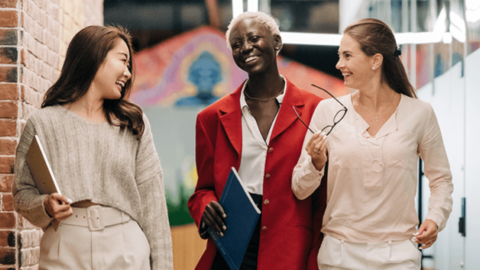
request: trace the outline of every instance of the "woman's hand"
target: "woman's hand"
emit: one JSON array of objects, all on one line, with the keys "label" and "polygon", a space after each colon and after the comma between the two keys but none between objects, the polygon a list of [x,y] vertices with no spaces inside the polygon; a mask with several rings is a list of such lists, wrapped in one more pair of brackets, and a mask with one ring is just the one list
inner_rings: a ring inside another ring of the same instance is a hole
[{"label": "woman's hand", "polygon": [[435,242],[437,238],[438,234],[438,227],[436,223],[432,220],[428,219],[426,219],[421,225],[417,233],[414,237],[416,242],[422,245],[420,248],[422,249],[426,249],[432,246]]},{"label": "woman's hand", "polygon": [[323,132],[321,133],[315,133],[311,138],[307,144],[305,148],[305,149],[312,159],[312,162],[316,169],[319,171],[323,169],[327,161],[326,150],[326,145],[327,137]]},{"label": "woman's hand", "polygon": [[[221,236],[224,236],[223,232],[227,229],[224,222],[224,218],[226,218],[226,215],[223,208],[222,207],[218,202],[214,201],[211,201],[206,207],[204,212],[202,216],[202,226],[201,231],[205,232],[206,228],[206,226],[209,226]],[[202,233],[201,236],[206,236],[206,234]]]},{"label": "woman's hand", "polygon": [[45,211],[46,209],[48,215],[59,221],[65,220],[66,219],[73,215],[73,212],[70,205],[71,201],[71,200],[57,193],[53,193],[45,197],[44,201]]}]

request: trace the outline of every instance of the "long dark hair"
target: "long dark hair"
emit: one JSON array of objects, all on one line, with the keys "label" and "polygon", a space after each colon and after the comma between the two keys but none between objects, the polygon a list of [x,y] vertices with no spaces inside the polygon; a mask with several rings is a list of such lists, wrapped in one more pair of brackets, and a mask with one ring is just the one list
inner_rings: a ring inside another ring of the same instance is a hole
[{"label": "long dark hair", "polygon": [[404,94],[410,97],[416,98],[415,88],[410,84],[403,64],[398,56],[397,49],[397,44],[392,30],[383,22],[379,20],[371,18],[363,19],[350,25],[344,30],[344,34],[347,34],[357,41],[360,45],[361,50],[368,56],[372,56],[378,53],[382,54],[383,58],[382,71],[382,81],[387,83],[390,88],[399,93]]},{"label": "long dark hair", "polygon": [[131,37],[127,31],[123,27],[105,26],[89,26],[84,28],[74,36],[69,45],[59,79],[55,83],[46,93],[42,104],[42,108],[58,104],[63,104],[73,102],[82,97],[88,90],[99,68],[104,61],[109,51],[114,48],[115,44],[120,37],[127,45],[130,53],[129,68],[132,77],[125,85],[122,90],[120,98],[115,100],[104,100],[103,107],[107,121],[112,125],[119,126],[122,131],[126,128],[139,138],[142,136],[144,129],[143,112],[139,106],[127,100],[129,96],[134,78],[133,61],[133,51],[131,43]]}]

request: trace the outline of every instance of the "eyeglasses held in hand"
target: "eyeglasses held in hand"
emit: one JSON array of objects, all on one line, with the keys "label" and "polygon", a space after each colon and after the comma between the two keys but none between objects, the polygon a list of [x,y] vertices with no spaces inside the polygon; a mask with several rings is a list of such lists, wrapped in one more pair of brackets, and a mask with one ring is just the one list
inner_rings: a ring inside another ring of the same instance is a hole
[{"label": "eyeglasses held in hand", "polygon": [[[312,86],[313,86],[324,91],[325,92],[338,102],[343,108],[338,111],[335,115],[333,120],[334,124],[332,125],[328,125],[321,130],[321,132],[325,133],[327,137],[331,132],[332,132],[334,127],[344,118],[348,110],[341,102],[330,93],[326,90],[316,85],[312,84]],[[302,120],[302,119],[296,110],[294,106],[292,106],[293,109],[299,120],[306,126],[308,130],[314,134],[316,133]]]}]

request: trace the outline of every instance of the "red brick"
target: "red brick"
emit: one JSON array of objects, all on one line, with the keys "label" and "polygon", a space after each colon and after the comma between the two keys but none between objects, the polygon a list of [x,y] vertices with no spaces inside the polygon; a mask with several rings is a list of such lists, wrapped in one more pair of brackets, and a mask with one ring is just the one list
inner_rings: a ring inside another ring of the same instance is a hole
[{"label": "red brick", "polygon": [[14,119],[18,117],[18,103],[16,102],[10,101],[6,101],[4,102],[0,102],[0,118],[14,118]]},{"label": "red brick", "polygon": [[0,248],[0,265],[6,265],[15,264],[15,249],[13,248]]},{"label": "red brick", "polygon": [[16,8],[16,6],[17,0],[2,0],[0,3],[0,8]]},{"label": "red brick", "polygon": [[25,30],[25,31],[29,33],[33,31],[34,29],[35,24],[33,20],[30,16],[30,14],[26,11],[22,11],[21,22],[21,24]]},{"label": "red brick", "polygon": [[2,199],[2,210],[5,211],[12,211],[14,210],[13,205],[13,198],[12,194],[3,194]]},{"label": "red brick", "polygon": [[[30,87],[22,85],[22,100],[31,105],[39,109],[42,104],[44,95],[45,94],[40,94],[42,93],[36,91]],[[26,112],[25,107],[23,112]],[[23,115],[26,119],[27,116]]]},{"label": "red brick", "polygon": [[[26,219],[20,215],[17,215],[17,230],[18,228],[25,229],[33,229],[37,228],[37,227],[33,225]],[[19,222],[19,220],[21,216],[21,220]]]},{"label": "red brick", "polygon": [[0,175],[0,192],[11,192],[14,176],[13,178],[13,174],[9,174],[11,175]]},{"label": "red brick", "polygon": [[[0,211],[0,229],[8,229],[15,228],[15,222],[16,222],[15,218],[14,213],[7,212],[1,213]],[[0,264],[2,264],[1,261]]]},{"label": "red brick", "polygon": [[0,45],[17,45],[18,40],[17,31],[16,29],[0,29]]},{"label": "red brick", "polygon": [[23,218],[24,219],[22,215],[17,215],[17,229],[20,228],[24,227],[23,226],[23,220],[24,222]]},{"label": "red brick", "polygon": [[43,29],[47,28],[47,20],[48,16],[44,11],[40,11],[39,14],[39,20],[38,22]]},{"label": "red brick", "polygon": [[18,80],[17,71],[17,67],[16,67],[2,66],[4,67],[0,67],[0,82],[17,82]]},{"label": "red brick", "polygon": [[41,104],[33,104],[33,106],[25,103],[25,104],[22,105],[23,110],[22,111],[21,119],[23,119],[27,120],[30,116],[31,115],[38,109],[39,109]]},{"label": "red brick", "polygon": [[0,64],[16,64],[18,56],[17,48],[13,47],[0,47]]},{"label": "red brick", "polygon": [[15,155],[16,145],[17,145],[17,141],[13,139],[6,139],[0,138],[0,155]]},{"label": "red brick", "polygon": [[18,24],[18,16],[17,11],[13,10],[0,10],[0,27],[16,27]]},{"label": "red brick", "polygon": [[20,64],[24,66],[27,66],[26,61],[27,63],[26,59],[28,56],[27,52],[28,53],[26,50],[22,49],[20,52]]},{"label": "red brick", "polygon": [[15,247],[15,232],[13,231],[0,231],[0,247]]},{"label": "red brick", "polygon": [[17,126],[17,124],[15,120],[0,119],[0,136],[16,136],[17,134],[16,130]]},{"label": "red brick", "polygon": [[13,83],[0,83],[0,100],[18,100],[19,98],[19,96],[17,84]]},{"label": "red brick", "polygon": [[14,157],[0,157],[0,174],[13,174],[14,168]]}]

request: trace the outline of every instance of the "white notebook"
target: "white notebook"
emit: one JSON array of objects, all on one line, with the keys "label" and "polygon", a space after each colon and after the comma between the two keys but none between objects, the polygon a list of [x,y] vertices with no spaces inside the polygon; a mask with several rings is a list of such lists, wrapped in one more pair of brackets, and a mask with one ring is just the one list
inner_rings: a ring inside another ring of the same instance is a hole
[{"label": "white notebook", "polygon": [[30,146],[30,147],[26,156],[26,161],[29,167],[37,188],[41,194],[46,194],[59,193],[61,196],[61,192],[56,181],[50,165],[48,161],[39,139],[36,134]]}]

